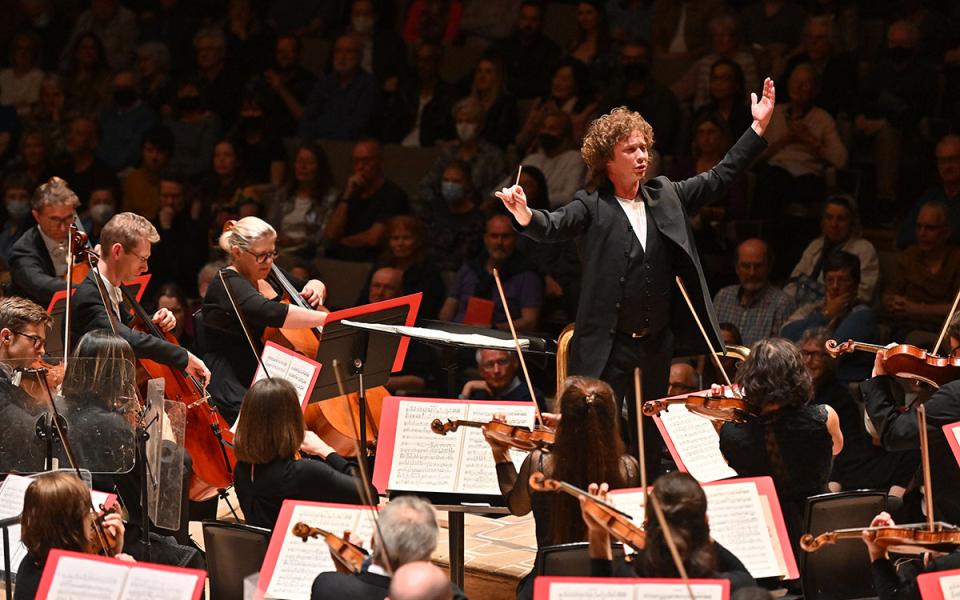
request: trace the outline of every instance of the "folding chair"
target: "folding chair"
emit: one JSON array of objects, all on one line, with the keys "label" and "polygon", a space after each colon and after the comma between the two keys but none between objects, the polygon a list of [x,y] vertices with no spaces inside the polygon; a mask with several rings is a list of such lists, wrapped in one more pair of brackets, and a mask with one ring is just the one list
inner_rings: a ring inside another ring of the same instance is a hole
[{"label": "folding chair", "polygon": [[[537,576],[590,576],[590,558],[588,552],[588,544],[583,542],[548,546],[541,548],[538,552],[535,569]],[[624,553],[622,544],[613,544],[613,557],[614,563],[623,563]]]},{"label": "folding chair", "polygon": [[268,548],[271,532],[267,529],[246,525],[213,521],[203,521],[202,526],[206,559],[210,588],[210,600],[233,600],[243,597],[243,584],[246,577],[259,571]]}]

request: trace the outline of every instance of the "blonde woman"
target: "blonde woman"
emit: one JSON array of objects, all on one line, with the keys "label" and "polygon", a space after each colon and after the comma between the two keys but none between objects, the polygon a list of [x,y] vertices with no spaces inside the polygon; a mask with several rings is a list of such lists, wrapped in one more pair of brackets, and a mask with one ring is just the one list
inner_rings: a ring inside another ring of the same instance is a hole
[{"label": "blonde woman", "polygon": [[[300,291],[300,295],[314,310],[280,302],[283,292],[280,285],[271,274],[276,251],[277,233],[271,225],[256,217],[246,217],[236,221],[228,221],[219,240],[220,248],[228,254],[229,265],[220,272],[228,283],[251,336],[258,342],[267,326],[297,329],[323,327],[328,312],[322,307],[327,292],[324,284],[316,279],[305,283],[282,273]],[[220,276],[216,275],[210,283],[202,305],[202,321],[198,340],[205,360],[211,370],[213,382],[209,389],[227,421],[235,422],[244,395],[253,378],[258,358],[253,354]]]}]

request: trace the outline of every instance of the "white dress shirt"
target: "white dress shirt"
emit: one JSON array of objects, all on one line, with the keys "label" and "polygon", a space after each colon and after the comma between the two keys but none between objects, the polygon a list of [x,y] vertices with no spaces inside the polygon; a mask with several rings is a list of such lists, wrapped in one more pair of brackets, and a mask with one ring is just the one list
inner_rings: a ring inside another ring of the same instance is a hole
[{"label": "white dress shirt", "polygon": [[617,200],[623,209],[631,225],[634,232],[645,252],[646,249],[647,219],[644,200],[638,199],[629,200],[616,196]]}]

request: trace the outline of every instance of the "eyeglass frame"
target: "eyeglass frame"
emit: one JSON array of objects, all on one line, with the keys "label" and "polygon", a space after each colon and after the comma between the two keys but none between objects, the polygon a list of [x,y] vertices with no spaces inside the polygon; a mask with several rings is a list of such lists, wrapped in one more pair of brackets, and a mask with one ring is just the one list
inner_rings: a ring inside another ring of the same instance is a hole
[{"label": "eyeglass frame", "polygon": [[262,253],[254,253],[248,249],[244,248],[242,250],[247,253],[254,257],[255,262],[260,265],[265,264],[269,258],[275,260],[279,256],[279,252],[275,250]]},{"label": "eyeglass frame", "polygon": [[32,341],[35,349],[45,345],[46,339],[42,337],[11,329],[12,334],[21,336],[26,337]]}]

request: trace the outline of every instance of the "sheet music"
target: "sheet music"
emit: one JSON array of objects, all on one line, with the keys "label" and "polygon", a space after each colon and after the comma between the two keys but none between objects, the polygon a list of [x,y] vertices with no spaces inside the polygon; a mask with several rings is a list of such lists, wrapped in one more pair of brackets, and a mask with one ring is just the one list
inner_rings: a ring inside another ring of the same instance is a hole
[{"label": "sheet music", "polygon": [[943,576],[939,580],[940,587],[943,595],[944,600],[960,600],[960,575]]},{"label": "sheet music", "polygon": [[308,538],[305,542],[289,533],[297,522],[303,522],[313,527],[324,529],[341,537],[346,529],[358,534],[367,546],[373,529],[372,520],[366,509],[352,509],[329,507],[298,505],[292,511],[289,526],[285,532],[275,531],[274,535],[283,535],[283,541],[269,585],[266,591],[266,598],[289,600],[309,600],[313,581],[317,574],[336,570],[329,548],[323,539]]},{"label": "sheet music", "polygon": [[94,598],[108,600],[119,598],[130,567],[123,565],[83,559],[70,556],[62,556],[56,565],[56,570],[47,596],[47,600],[88,600]]},{"label": "sheet music", "polygon": [[[512,339],[508,340],[480,334],[461,334],[420,327],[389,325],[360,322],[344,319],[340,321],[346,325],[360,328],[433,341],[482,348],[491,348],[512,351],[516,351],[516,345]],[[519,342],[521,349],[528,349],[530,345],[530,340],[520,337]]]},{"label": "sheet music", "polygon": [[462,433],[452,433],[442,436],[432,432],[430,425],[434,419],[455,419],[462,420],[466,418],[467,405],[461,404],[423,402],[401,402],[398,407],[397,428],[392,465],[388,486],[389,490],[403,490],[427,492],[451,492],[455,487],[461,454]]},{"label": "sheet music", "polygon": [[[501,493],[496,472],[496,465],[489,445],[485,440],[480,428],[468,427],[459,429],[457,433],[463,436],[459,477],[455,489],[458,493],[497,495]],[[489,422],[495,413],[502,413],[506,415],[507,422],[513,425],[521,425],[532,429],[534,424],[534,409],[532,404],[524,406],[502,405],[491,403],[469,405],[467,420]],[[518,471],[528,453],[511,449],[511,457]]]},{"label": "sheet music", "polygon": [[267,342],[264,347],[261,357],[266,372],[258,366],[254,379],[254,382],[267,378],[267,372],[272,377],[287,379],[296,389],[298,398],[302,405],[307,401],[311,391],[311,384],[320,368],[318,364],[303,357],[286,351],[275,344]]},{"label": "sheet music", "polygon": [[675,404],[669,406],[668,410],[660,412],[660,417],[682,462],[690,474],[701,483],[736,477],[737,473],[728,465],[720,451],[718,433],[710,420],[692,413],[683,405]]},{"label": "sheet music", "polygon": [[133,567],[128,574],[125,588],[119,600],[192,600],[197,582],[198,576],[189,574]]},{"label": "sheet music", "polygon": [[[628,600],[689,600],[690,596],[686,586],[681,583],[606,583],[600,580],[594,583],[581,582],[561,583],[551,583],[548,600],[600,600],[605,599]],[[690,588],[696,600],[723,600],[722,585],[691,584]]]},{"label": "sheet music", "polygon": [[[655,583],[657,584],[640,584],[636,585],[637,591],[636,600],[689,600],[690,596],[686,586],[682,584]],[[699,584],[691,584],[690,589],[693,593],[694,598],[698,600],[723,600],[723,587],[719,585]]]}]

